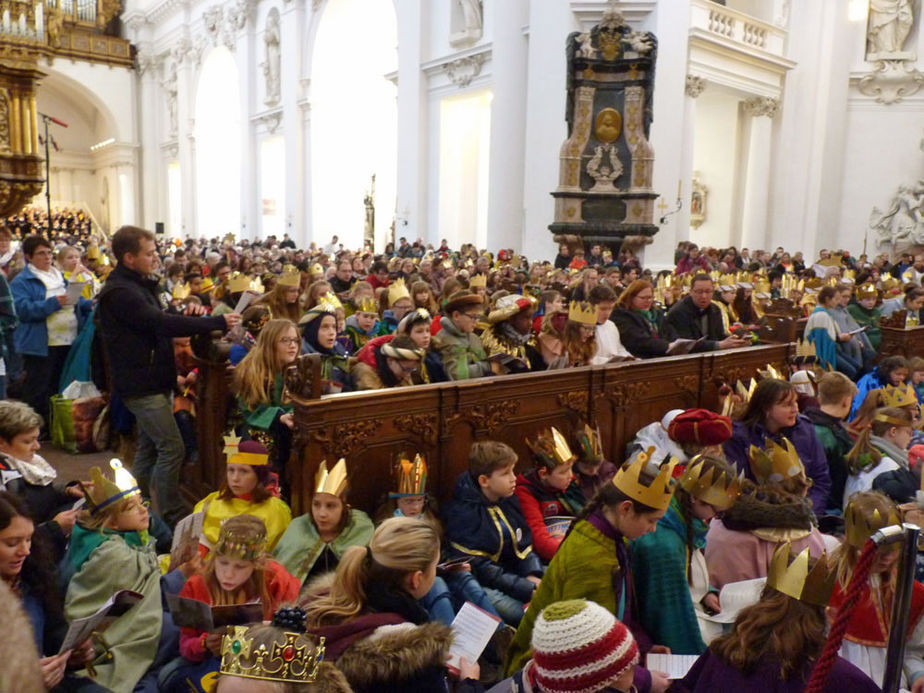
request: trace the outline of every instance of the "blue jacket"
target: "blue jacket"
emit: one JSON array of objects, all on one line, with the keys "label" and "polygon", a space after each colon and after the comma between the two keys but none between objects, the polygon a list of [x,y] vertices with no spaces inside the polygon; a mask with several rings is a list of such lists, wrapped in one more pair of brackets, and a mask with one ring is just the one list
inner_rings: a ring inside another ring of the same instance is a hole
[{"label": "blue jacket", "polygon": [[[17,315],[20,322],[14,333],[14,344],[17,352],[24,355],[48,356],[48,337],[46,319],[58,310],[76,310],[79,331],[92,306],[92,301],[82,298],[72,307],[66,306],[62,307],[56,297],[46,298],[46,286],[31,270],[31,265],[27,265],[12,281],[10,287]],[[69,284],[65,278],[64,285]]]},{"label": "blue jacket", "polygon": [[767,437],[779,442],[783,436],[788,438],[793,444],[805,469],[806,476],[814,482],[809,492],[809,497],[817,514],[822,514],[825,510],[831,483],[825,452],[810,420],[800,413],[794,426],[780,430],[776,435],[771,435],[762,425],[748,426],[740,422],[733,422],[733,436],[723,446],[728,461],[735,464],[739,470],[744,470],[747,476],[753,480],[749,464],[749,449],[752,444],[763,449]]},{"label": "blue jacket", "polygon": [[444,520],[452,555],[467,557],[475,576],[483,586],[494,588],[522,602],[529,602],[536,585],[525,578],[529,576],[541,577],[543,570],[539,559],[532,547],[532,536],[516,494],[491,504],[468,472],[463,472],[456,481],[452,500],[444,510]]},{"label": "blue jacket", "polygon": [[856,415],[857,411],[870,391],[881,388],[884,386],[879,376],[878,366],[874,370],[861,377],[857,383],[858,391],[853,400],[848,419],[853,419]]}]

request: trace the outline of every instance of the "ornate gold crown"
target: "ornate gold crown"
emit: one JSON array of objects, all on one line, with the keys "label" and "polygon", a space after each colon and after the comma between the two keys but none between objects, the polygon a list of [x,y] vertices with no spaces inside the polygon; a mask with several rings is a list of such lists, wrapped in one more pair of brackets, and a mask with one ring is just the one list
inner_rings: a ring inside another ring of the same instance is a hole
[{"label": "ornate gold crown", "polygon": [[680,487],[701,501],[713,506],[718,511],[724,511],[732,506],[740,493],[741,476],[730,476],[724,471],[719,471],[714,466],[703,473],[704,463],[702,457],[697,457],[692,460],[679,480]]},{"label": "ornate gold crown", "polygon": [[595,327],[597,323],[597,308],[589,303],[585,302],[571,301],[569,307],[568,320],[581,324]]},{"label": "ornate gold crown", "polygon": [[274,642],[268,648],[266,642],[254,647],[253,638],[247,636],[248,626],[235,626],[222,639],[220,673],[239,677],[271,681],[302,683],[315,681],[320,664],[323,660],[325,649],[325,637],[320,637],[317,646],[304,633],[284,632],[285,643]]},{"label": "ornate gold crown", "polygon": [[404,278],[398,278],[389,285],[388,290],[388,306],[391,307],[400,300],[406,298],[410,298],[409,292],[406,286]]},{"label": "ornate gold crown", "polygon": [[897,386],[889,385],[883,388],[881,394],[881,399],[883,407],[903,407],[912,405],[917,406],[917,398],[911,385],[907,384],[902,384]]},{"label": "ornate gold crown", "polygon": [[346,489],[348,484],[348,474],[345,458],[341,458],[330,471],[328,470],[326,460],[322,460],[315,477],[315,493],[326,493],[340,497]]},{"label": "ornate gold crown", "polygon": [[867,282],[861,285],[857,286],[855,292],[857,299],[878,298],[878,291],[875,284]]},{"label": "ornate gold crown", "polygon": [[796,351],[795,355],[796,359],[800,358],[804,361],[813,360],[817,360],[817,352],[814,343],[806,339],[801,339],[796,341]]},{"label": "ornate gold crown", "polygon": [[526,443],[536,457],[537,466],[553,469],[561,465],[571,464],[576,460],[576,456],[572,452],[565,438],[555,427],[551,427],[548,431],[542,430],[532,442],[527,438]]},{"label": "ornate gold crown", "polygon": [[213,548],[214,555],[249,561],[255,561],[263,555],[266,549],[267,541],[265,531],[262,536],[242,535],[226,530],[223,526]]},{"label": "ornate gold crown", "polygon": [[586,461],[591,461],[595,462],[603,459],[602,441],[599,428],[593,428],[586,424],[585,427],[577,432],[577,439],[582,451],[583,457]]},{"label": "ornate gold crown", "polygon": [[223,436],[224,444],[223,452],[226,456],[226,464],[241,464],[253,466],[263,466],[268,464],[268,454],[264,454],[253,452],[243,452],[238,449],[242,439],[233,433],[229,436]]},{"label": "ornate gold crown", "polygon": [[877,531],[888,526],[900,524],[900,519],[897,509],[891,507],[887,516],[883,517],[879,510],[875,509],[871,516],[865,514],[857,508],[857,504],[849,501],[845,511],[845,539],[848,544],[858,549],[862,549],[866,541]]},{"label": "ornate gold crown", "polygon": [[297,270],[286,270],[277,278],[277,285],[285,287],[300,287],[301,275]]},{"label": "ornate gold crown", "polygon": [[365,296],[356,301],[356,311],[359,312],[372,313],[377,315],[378,311],[378,305],[374,297],[370,296]]},{"label": "ornate gold crown", "polygon": [[181,284],[177,284],[174,286],[172,294],[174,299],[183,300],[189,297],[191,292],[191,289],[188,283]]},{"label": "ornate gold crown", "polygon": [[809,571],[810,551],[807,547],[790,562],[791,544],[787,542],[778,546],[772,558],[767,577],[767,586],[805,603],[820,606],[827,606],[834,589],[837,575],[835,561],[829,561],[825,552]]},{"label": "ornate gold crown", "polygon": [[792,442],[788,438],[783,437],[783,446],[769,438],[765,440],[765,446],[763,450],[753,445],[749,448],[749,465],[752,473],[759,484],[775,483],[804,474],[804,467]]},{"label": "ornate gold crown", "polygon": [[388,493],[390,498],[397,498],[411,496],[420,496],[426,494],[426,484],[428,476],[426,462],[418,453],[412,462],[406,457],[402,456],[395,468],[397,492]]},{"label": "ornate gold crown", "polygon": [[476,274],[470,278],[469,283],[469,288],[473,289],[477,287],[486,287],[487,276],[483,274]]},{"label": "ornate gold crown", "polygon": [[655,449],[652,445],[645,451],[639,452],[631,462],[618,470],[612,481],[613,485],[631,499],[657,510],[667,510],[675,489],[675,482],[672,477],[673,469],[678,463],[677,458],[672,457],[658,469],[657,475],[648,487],[640,481],[640,474],[648,464]]},{"label": "ornate gold crown", "polygon": [[90,470],[90,480],[93,484],[87,489],[82,483],[80,485],[84,492],[87,504],[94,515],[98,514],[118,501],[140,493],[140,490],[134,477],[122,464],[120,460],[114,458],[109,461],[113,473],[112,481],[105,477],[99,466],[93,466]]}]

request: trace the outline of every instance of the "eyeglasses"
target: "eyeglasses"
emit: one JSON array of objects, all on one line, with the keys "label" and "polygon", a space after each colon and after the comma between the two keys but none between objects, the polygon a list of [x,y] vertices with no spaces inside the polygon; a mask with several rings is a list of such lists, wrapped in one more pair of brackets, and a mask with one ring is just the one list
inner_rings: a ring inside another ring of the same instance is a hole
[{"label": "eyeglasses", "polygon": [[481,317],[481,313],[470,313],[464,312],[466,313],[462,313],[462,314],[471,319],[476,321]]}]

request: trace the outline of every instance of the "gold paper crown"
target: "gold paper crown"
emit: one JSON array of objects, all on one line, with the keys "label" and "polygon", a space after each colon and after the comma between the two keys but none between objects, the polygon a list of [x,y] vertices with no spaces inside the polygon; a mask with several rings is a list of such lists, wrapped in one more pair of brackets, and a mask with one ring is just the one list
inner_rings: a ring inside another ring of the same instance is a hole
[{"label": "gold paper crown", "polygon": [[285,639],[284,644],[273,642],[269,648],[265,642],[255,647],[252,638],[247,636],[249,626],[233,626],[222,640],[220,673],[233,676],[270,681],[301,683],[315,682],[325,651],[325,637],[320,637],[316,647],[304,633],[283,631]]},{"label": "gold paper crown", "polygon": [[388,290],[388,306],[391,307],[400,300],[406,298],[410,298],[410,295],[403,278],[398,278],[389,285]]},{"label": "gold paper crown", "polygon": [[238,447],[242,439],[233,433],[229,436],[223,436],[224,444],[223,452],[226,456],[226,464],[242,464],[252,466],[263,466],[268,464],[269,455],[265,454],[252,452],[241,452]]},{"label": "gold paper crown", "polygon": [[814,343],[806,339],[801,339],[796,341],[796,359],[802,358],[802,360],[817,359],[817,352]]},{"label": "gold paper crown", "polygon": [[278,278],[277,285],[285,287],[300,287],[301,275],[297,270],[286,270]]},{"label": "gold paper crown", "polygon": [[378,311],[378,305],[374,297],[370,296],[362,296],[356,303],[356,311],[359,312],[372,313],[377,315]]},{"label": "gold paper crown", "polygon": [[855,293],[858,300],[870,298],[878,298],[878,291],[875,284],[867,282],[856,287]]},{"label": "gold paper crown", "polygon": [[526,440],[527,445],[532,451],[536,457],[537,466],[541,466],[550,469],[563,465],[572,464],[577,458],[572,452],[565,438],[555,427],[551,427],[549,431],[541,430],[534,441]]},{"label": "gold paper crown", "polygon": [[327,493],[338,497],[343,494],[347,487],[348,483],[348,474],[345,458],[341,458],[330,471],[328,470],[326,460],[322,460],[315,477],[315,493]]},{"label": "gold paper crown", "polygon": [[122,464],[120,460],[113,458],[110,462],[110,466],[113,471],[113,476],[111,480],[104,476],[99,466],[93,466],[90,470],[90,480],[93,484],[88,488],[80,484],[84,492],[87,504],[94,516],[119,501],[134,495],[140,494],[140,490],[135,479],[131,474]]},{"label": "gold paper crown", "polygon": [[720,290],[735,290],[736,288],[737,280],[736,275],[732,273],[720,274],[716,282]]},{"label": "gold paper crown", "polygon": [[872,515],[868,516],[858,509],[856,503],[848,501],[845,511],[845,539],[848,544],[858,549],[862,549],[866,541],[877,531],[888,526],[900,524],[900,520],[897,509],[891,507],[887,516],[883,517],[878,509],[874,509]]},{"label": "gold paper crown", "polygon": [[321,274],[321,275],[325,274],[325,270],[323,266],[319,263],[315,263],[310,266],[309,274],[313,275],[316,274]]},{"label": "gold paper crown", "polygon": [[411,496],[421,496],[426,494],[426,484],[428,476],[425,460],[418,453],[412,462],[403,455],[395,467],[397,491],[389,493],[389,497],[396,498]]},{"label": "gold paper crown", "polygon": [[181,284],[177,284],[174,286],[172,294],[174,299],[183,300],[189,297],[191,292],[191,289],[188,283]]},{"label": "gold paper crown", "polygon": [[842,269],[842,281],[855,282],[856,278],[856,270],[848,268]]},{"label": "gold paper crown", "polygon": [[265,532],[260,536],[242,535],[226,530],[223,526],[213,548],[214,555],[249,561],[255,561],[264,555],[267,545],[267,540]]},{"label": "gold paper crown", "polygon": [[206,293],[214,289],[214,283],[211,277],[204,277],[201,284],[201,289],[200,293]]},{"label": "gold paper crown", "polygon": [[670,503],[675,487],[675,482],[672,477],[673,469],[678,463],[677,458],[672,457],[660,467],[654,480],[647,487],[640,479],[640,475],[647,466],[655,449],[653,446],[640,453],[629,463],[618,470],[612,481],[613,485],[631,499],[657,510],[666,510]]},{"label": "gold paper crown", "polygon": [[481,287],[486,288],[487,276],[483,274],[476,274],[470,278],[469,283],[469,288],[473,289],[477,287]]},{"label": "gold paper crown", "polygon": [[750,378],[747,388],[739,379],[736,383],[735,389],[736,393],[742,400],[745,404],[749,402],[755,391],[757,386],[757,382],[754,378]]},{"label": "gold paper crown", "polygon": [[769,296],[771,292],[771,285],[769,280],[764,278],[759,278],[754,285],[754,291],[755,295],[760,294],[765,294]]},{"label": "gold paper crown", "polygon": [[918,402],[912,386],[909,384],[902,384],[897,386],[889,385],[881,389],[881,396],[882,406],[887,407],[894,407],[917,406]]},{"label": "gold paper crown", "polygon": [[[320,299],[319,304],[323,304],[332,309],[330,312],[334,312],[338,309],[343,309],[342,303],[338,297],[333,293],[329,291],[324,294]],[[375,308],[374,310],[370,312],[375,312]]]},{"label": "gold paper crown", "polygon": [[843,255],[838,255],[833,254],[828,258],[819,260],[816,264],[827,267],[840,267],[842,263]]},{"label": "gold paper crown", "polygon": [[569,305],[568,319],[574,322],[595,327],[597,323],[597,308],[589,303],[585,302],[572,301]]},{"label": "gold paper crown", "polygon": [[703,473],[704,463],[702,457],[696,457],[688,466],[679,481],[680,487],[701,501],[713,506],[717,511],[724,511],[732,506],[740,493],[740,487],[743,474],[737,477],[733,475],[729,476],[725,471],[720,471],[715,467],[711,467]]},{"label": "gold paper crown", "polygon": [[758,370],[759,375],[764,379],[769,378],[784,380],[783,376],[781,374],[772,364],[768,363],[764,368]]},{"label": "gold paper crown", "polygon": [[751,472],[759,484],[775,483],[804,474],[804,467],[792,442],[788,438],[783,437],[783,446],[769,438],[765,440],[765,446],[763,450],[753,445],[749,448],[749,461]]},{"label": "gold paper crown", "polygon": [[242,273],[236,273],[230,280],[228,286],[229,293],[240,293],[251,290],[252,284],[250,277]]},{"label": "gold paper crown", "polygon": [[588,461],[595,461],[603,459],[602,441],[599,428],[592,428],[586,423],[583,430],[579,430],[577,434],[577,438],[583,454],[583,458]]},{"label": "gold paper crown", "polygon": [[746,288],[753,288],[752,279],[751,273],[745,270],[743,270],[737,273],[736,280],[737,285]]},{"label": "gold paper crown", "polygon": [[837,574],[835,561],[829,561],[826,553],[822,554],[810,571],[810,551],[807,547],[790,562],[791,544],[787,542],[778,546],[772,558],[767,577],[767,586],[805,603],[820,606],[827,606],[835,586]]}]

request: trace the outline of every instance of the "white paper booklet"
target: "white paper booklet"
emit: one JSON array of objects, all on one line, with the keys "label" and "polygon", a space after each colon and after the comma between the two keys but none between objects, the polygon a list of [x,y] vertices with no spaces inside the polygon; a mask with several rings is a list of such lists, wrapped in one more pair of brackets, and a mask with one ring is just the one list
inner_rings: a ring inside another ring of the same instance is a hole
[{"label": "white paper booklet", "polygon": [[464,656],[467,661],[475,663],[481,655],[497,628],[500,621],[498,617],[485,611],[470,602],[466,602],[459,611],[452,624],[453,642],[450,648],[448,665],[451,670],[459,671],[460,659]]},{"label": "white paper booklet", "polygon": [[649,653],[646,660],[646,668],[651,671],[655,671],[666,673],[669,679],[682,679],[698,659],[698,655],[653,654]]},{"label": "white paper booklet", "polygon": [[82,295],[86,282],[69,282],[66,288],[67,304],[72,305],[76,304]]}]

